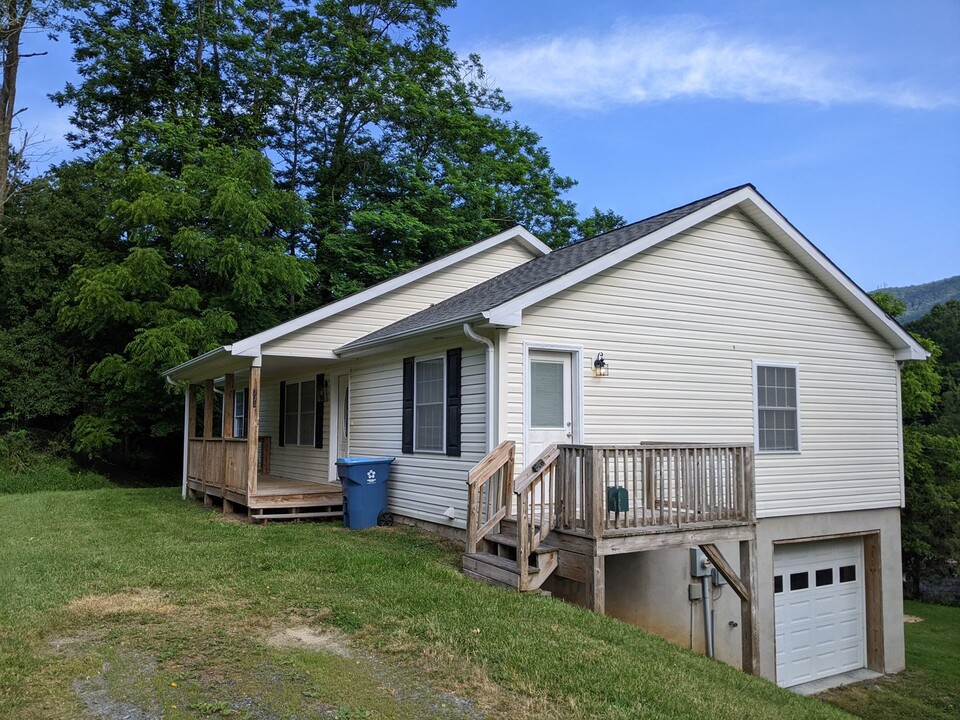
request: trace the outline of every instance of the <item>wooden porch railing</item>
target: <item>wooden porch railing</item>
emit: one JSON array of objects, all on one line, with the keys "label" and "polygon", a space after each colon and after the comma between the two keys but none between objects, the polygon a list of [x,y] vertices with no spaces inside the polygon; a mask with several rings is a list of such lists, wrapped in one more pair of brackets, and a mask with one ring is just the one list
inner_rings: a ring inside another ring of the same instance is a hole
[{"label": "wooden porch railing", "polygon": [[596,538],[750,522],[756,520],[753,448],[752,444],[641,443],[633,446],[551,445],[518,476],[511,488],[515,446],[508,440],[480,462],[469,474],[467,552],[475,553],[479,542],[513,512],[515,495],[518,562],[524,563],[553,530]]},{"label": "wooden porch railing", "polygon": [[468,475],[468,507],[466,553],[475,553],[479,543],[484,537],[494,530],[502,519],[507,516],[512,501],[515,449],[515,441],[504,441],[471,470]]},{"label": "wooden porch railing", "polygon": [[530,556],[549,535],[555,523],[556,498],[558,489],[562,483],[558,482],[560,474],[558,462],[562,454],[556,445],[550,445],[526,468],[516,480],[514,492],[516,499],[517,562],[521,579],[528,576]]},{"label": "wooden porch railing", "polygon": [[561,445],[555,493],[554,511],[557,528],[596,537],[667,528],[681,529],[688,525],[715,525],[730,522],[753,522],[755,518],[753,447],[748,444],[715,445],[682,443],[642,443],[630,447]]},{"label": "wooden porch railing", "polygon": [[247,475],[248,451],[246,438],[194,438],[189,440],[188,449],[188,477],[208,485],[245,494],[247,490]]}]

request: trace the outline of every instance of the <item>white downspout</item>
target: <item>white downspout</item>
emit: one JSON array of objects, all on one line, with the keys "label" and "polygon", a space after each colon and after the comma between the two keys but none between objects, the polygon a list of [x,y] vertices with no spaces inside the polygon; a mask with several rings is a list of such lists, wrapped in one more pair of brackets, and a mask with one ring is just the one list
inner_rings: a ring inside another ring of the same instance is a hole
[{"label": "white downspout", "polygon": [[469,323],[463,323],[464,334],[470,339],[486,346],[486,367],[487,373],[486,406],[485,419],[486,417],[487,453],[491,452],[496,446],[495,430],[496,424],[496,414],[494,406],[495,393],[494,380],[495,350],[493,341],[476,333]]},{"label": "white downspout", "polygon": [[[187,484],[188,466],[189,436],[190,402],[189,388],[184,394],[184,410],[183,433],[182,481],[181,498],[186,500],[187,494]],[[183,389],[181,385],[172,380],[169,376],[165,376],[166,381],[171,385],[180,389]]]}]

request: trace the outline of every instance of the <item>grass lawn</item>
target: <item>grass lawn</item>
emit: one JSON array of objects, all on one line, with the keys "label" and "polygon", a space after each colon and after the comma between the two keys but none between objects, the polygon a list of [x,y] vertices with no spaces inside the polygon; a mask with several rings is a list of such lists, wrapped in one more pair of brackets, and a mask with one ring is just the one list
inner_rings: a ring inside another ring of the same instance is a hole
[{"label": "grass lawn", "polygon": [[922,622],[906,623],[905,628],[906,654],[907,669],[900,674],[841,688],[822,694],[821,698],[860,717],[872,720],[899,720],[903,718],[918,720],[953,720],[960,717],[960,608],[932,605],[907,601],[904,610],[907,615],[921,618]]},{"label": "grass lawn", "polygon": [[403,528],[348,531],[333,524],[273,524],[263,527],[235,522],[178,497],[176,489],[109,489],[0,495],[0,717],[10,720],[91,717],[117,719],[220,717],[251,718],[689,718],[839,718],[847,715],[815,699],[803,698],[613,620],[544,596],[524,596],[475,582],[459,574],[459,553],[431,536]]}]

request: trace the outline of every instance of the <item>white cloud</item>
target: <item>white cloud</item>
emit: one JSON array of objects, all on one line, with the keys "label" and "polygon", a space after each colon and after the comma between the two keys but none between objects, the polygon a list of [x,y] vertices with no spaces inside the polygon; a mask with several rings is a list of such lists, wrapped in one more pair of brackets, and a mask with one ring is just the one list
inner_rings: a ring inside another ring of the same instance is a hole
[{"label": "white cloud", "polygon": [[809,102],[821,104],[870,103],[909,108],[926,109],[955,104],[957,99],[897,84],[880,85],[856,78],[846,67],[851,61],[805,48],[721,33],[700,21],[679,17],[655,25],[623,25],[600,37],[566,36],[544,37],[487,47],[481,51],[482,61],[494,83],[501,87],[509,98],[523,97],[552,105],[576,109],[633,105],[684,98],[732,99],[758,103]]}]

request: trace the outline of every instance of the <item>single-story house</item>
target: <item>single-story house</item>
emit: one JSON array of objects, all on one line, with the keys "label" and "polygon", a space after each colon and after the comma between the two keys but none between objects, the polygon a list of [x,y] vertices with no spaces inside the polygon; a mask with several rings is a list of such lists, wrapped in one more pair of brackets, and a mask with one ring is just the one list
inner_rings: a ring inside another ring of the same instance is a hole
[{"label": "single-story house", "polygon": [[[186,386],[183,492],[228,509],[245,508],[252,518],[336,516],[341,511],[335,459],[349,455],[394,456],[388,504],[393,517],[464,541],[466,574],[520,590],[541,589],[625,620],[790,687],[865,669],[892,673],[904,668],[899,513],[904,501],[899,372],[901,363],[927,358],[925,350],[750,185],[745,184],[555,251],[518,226],[381,284],[165,371],[170,381]],[[197,430],[198,391],[204,394],[202,433]],[[223,421],[214,422],[217,393],[222,393]]]}]

